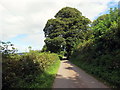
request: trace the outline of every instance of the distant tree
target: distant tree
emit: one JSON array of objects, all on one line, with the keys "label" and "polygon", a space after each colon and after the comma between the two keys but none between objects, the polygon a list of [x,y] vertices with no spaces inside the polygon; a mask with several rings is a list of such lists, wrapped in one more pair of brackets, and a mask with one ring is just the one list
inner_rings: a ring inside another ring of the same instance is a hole
[{"label": "distant tree", "polygon": [[83,33],[85,33],[89,28],[90,21],[89,19],[84,17],[81,12],[74,8],[68,7],[64,7],[66,8],[62,8],[55,16],[55,19],[52,19],[48,20],[46,25],[43,31],[45,32],[45,36],[46,38],[45,43],[49,51],[55,52],[55,53],[66,50],[68,54],[68,58],[71,55],[72,51],[73,48],[75,43],[76,43],[76,40],[80,39],[84,39],[84,37]]},{"label": "distant tree", "polygon": [[6,42],[0,41],[0,53],[4,54],[2,55],[4,56],[8,56],[9,54],[13,54],[18,51],[14,46],[15,45],[10,42]]},{"label": "distant tree", "polygon": [[30,52],[32,48],[30,45],[29,48],[28,46],[29,52]]}]

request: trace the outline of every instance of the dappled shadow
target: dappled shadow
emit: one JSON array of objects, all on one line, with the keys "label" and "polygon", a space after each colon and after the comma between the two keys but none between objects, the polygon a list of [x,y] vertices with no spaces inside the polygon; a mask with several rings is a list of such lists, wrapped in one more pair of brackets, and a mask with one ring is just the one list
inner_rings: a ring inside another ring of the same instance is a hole
[{"label": "dappled shadow", "polygon": [[63,64],[64,63],[69,63],[69,61],[68,60],[64,60]]},{"label": "dappled shadow", "polygon": [[71,67],[68,67],[66,68],[65,69],[73,70],[73,68]]},{"label": "dappled shadow", "polygon": [[53,88],[90,88],[86,85],[84,84],[86,83],[80,83],[80,81],[78,77],[79,76],[71,77],[63,77],[63,76],[58,74],[56,79],[56,83],[54,84]]},{"label": "dappled shadow", "polygon": [[[83,80],[79,78],[79,74],[78,76],[70,77],[65,77],[61,75],[58,74],[56,79],[55,80],[55,84],[54,82],[53,88],[78,88],[76,89],[82,88],[82,90],[83,90],[84,87],[85,90],[89,90],[89,89],[93,90],[93,88],[106,88],[108,87],[105,87],[97,85],[97,82],[95,85],[95,82],[93,82],[92,80],[90,84],[87,84],[85,83],[89,81],[85,80],[87,81],[83,81]],[[93,83],[94,85],[92,85]],[[110,89],[108,89],[108,90],[109,90]]]},{"label": "dappled shadow", "polygon": [[64,69],[73,70],[76,72],[77,72],[77,71],[73,65],[72,63],[69,62],[71,61],[65,60],[63,63],[69,64],[71,66]]},{"label": "dappled shadow", "polygon": [[68,89],[73,88],[75,88],[79,89],[77,88],[82,88],[82,90],[83,90],[83,88],[91,89],[92,90],[94,88],[108,88],[108,87],[101,83],[91,76],[86,73],[82,70],[76,67],[71,63],[67,60],[65,61],[63,61],[62,64],[62,68],[60,68],[60,73],[59,71],[56,77],[55,81],[53,85],[53,88],[70,88]]}]

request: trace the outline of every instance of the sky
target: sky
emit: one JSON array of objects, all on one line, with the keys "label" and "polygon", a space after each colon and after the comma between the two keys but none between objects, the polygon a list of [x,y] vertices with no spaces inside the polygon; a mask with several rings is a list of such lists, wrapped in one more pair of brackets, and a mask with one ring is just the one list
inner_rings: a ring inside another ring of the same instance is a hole
[{"label": "sky", "polygon": [[81,13],[82,11],[82,15],[88,18],[92,21],[94,20],[101,15],[104,14],[108,13],[109,8],[118,7],[118,1],[120,0],[0,0],[0,40],[5,42],[9,41],[14,44],[14,45],[18,50],[18,52],[26,52],[28,51],[28,47],[31,46],[33,50],[41,50],[44,44],[44,39],[45,39],[43,30],[48,19],[54,18],[55,14],[61,9],[64,7],[72,7],[78,9]]}]

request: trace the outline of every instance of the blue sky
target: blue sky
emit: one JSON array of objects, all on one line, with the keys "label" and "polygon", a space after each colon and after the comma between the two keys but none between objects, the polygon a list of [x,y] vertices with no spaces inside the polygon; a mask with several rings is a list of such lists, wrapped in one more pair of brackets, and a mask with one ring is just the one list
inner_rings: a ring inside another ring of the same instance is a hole
[{"label": "blue sky", "polygon": [[28,47],[31,46],[33,50],[41,50],[44,44],[44,38],[45,40],[43,29],[48,19],[53,18],[54,18],[54,15],[62,8],[67,6],[76,8],[82,12],[82,14],[88,18],[93,21],[95,19],[101,15],[107,13],[109,13],[109,8],[118,7],[118,1],[120,0],[1,0],[0,3],[0,30],[1,37],[0,37],[2,41],[8,41],[12,42],[19,51],[20,52],[24,52],[28,51]]}]

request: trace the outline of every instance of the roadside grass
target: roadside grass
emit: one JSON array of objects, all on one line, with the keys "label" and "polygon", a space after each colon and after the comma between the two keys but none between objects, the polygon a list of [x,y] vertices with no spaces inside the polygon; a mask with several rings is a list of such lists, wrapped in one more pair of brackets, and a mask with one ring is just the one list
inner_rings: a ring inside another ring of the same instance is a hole
[{"label": "roadside grass", "polygon": [[86,71],[85,72],[91,75],[102,82],[106,85],[111,88],[118,88],[119,86],[120,80],[119,75],[120,71],[116,70],[112,70],[114,71],[108,69],[105,67],[98,66],[94,64],[91,64],[79,59],[80,57],[79,55],[77,58],[73,57],[70,61],[77,66],[82,69]]},{"label": "roadside grass", "polygon": [[33,82],[29,82],[27,83],[23,80],[21,80],[20,84],[19,82],[19,87],[24,88],[50,88],[48,89],[52,88],[53,83],[58,70],[60,64],[60,60],[56,60],[56,62],[47,69],[41,74],[38,73],[37,77],[36,75],[34,75],[35,79]]},{"label": "roadside grass", "polygon": [[58,70],[60,64],[60,60],[57,60],[51,67],[46,70],[45,71],[41,76],[36,79],[36,81],[40,82],[38,81],[42,82],[40,81],[44,82],[40,84],[42,85],[38,85],[36,86],[36,84],[33,84],[33,89],[35,85],[36,87],[37,88],[52,88],[53,83]]}]

